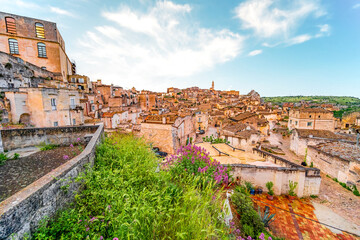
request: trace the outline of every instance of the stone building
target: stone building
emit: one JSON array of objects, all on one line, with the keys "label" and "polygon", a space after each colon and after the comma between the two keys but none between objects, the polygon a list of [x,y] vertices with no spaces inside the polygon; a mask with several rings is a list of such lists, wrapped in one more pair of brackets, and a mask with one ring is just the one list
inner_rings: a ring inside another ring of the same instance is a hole
[{"label": "stone building", "polygon": [[90,80],[90,78],[86,76],[82,75],[69,75],[68,77],[68,81],[70,85],[74,87],[80,91],[87,93],[88,93],[92,90],[92,86]]},{"label": "stone building", "polygon": [[301,129],[294,129],[291,134],[290,139],[290,150],[292,151],[296,154],[301,156],[305,156],[307,147],[309,146],[313,146],[322,143],[337,141],[346,141],[350,142],[355,141],[355,137],[344,134],[337,134],[328,130],[323,130]]},{"label": "stone building", "polygon": [[252,150],[260,140],[261,136],[260,132],[256,130],[252,126],[242,123],[237,123],[235,124],[230,124],[224,127],[220,132],[220,138],[222,138],[230,142],[230,145],[234,147],[242,149],[248,152],[251,152]]},{"label": "stone building", "polygon": [[10,105],[10,109],[8,111],[11,115],[11,121],[14,123],[21,123],[38,127],[52,127],[63,126],[80,125],[84,123],[83,109],[80,105],[81,94],[76,90],[72,90],[61,88],[19,88],[19,91],[5,91],[5,99],[9,101]]},{"label": "stone building", "polygon": [[179,117],[174,115],[149,115],[141,125],[140,135],[144,137],[147,141],[151,143],[153,147],[159,147],[161,151],[167,152],[173,155],[180,146],[184,146],[188,143],[195,140],[196,136],[195,130],[194,121],[192,116]]},{"label": "stone building", "polygon": [[332,142],[328,143],[322,143],[315,146],[309,146],[308,153],[308,159],[309,163],[312,162],[314,166],[318,168],[323,172],[329,175],[334,178],[336,178],[341,182],[347,183],[350,182],[354,184],[360,185],[360,148],[353,144],[341,142]]},{"label": "stone building", "polygon": [[209,122],[209,114],[201,112],[196,112],[195,115],[195,125],[196,131],[204,130],[205,132],[208,128]]},{"label": "stone building", "polygon": [[142,91],[138,96],[141,110],[144,111],[148,111],[151,109],[156,107],[156,94],[152,93],[148,91]]},{"label": "stone building", "polygon": [[0,12],[0,51],[13,55],[42,68],[57,74],[61,75],[63,81],[67,83],[67,76],[74,74],[73,70],[73,66],[66,53],[65,48],[65,43],[55,23],[47,21]]},{"label": "stone building", "polygon": [[289,118],[288,127],[290,131],[295,128],[300,129],[326,130],[334,132],[335,130],[335,119],[332,112],[321,108],[309,108],[305,109],[294,109],[290,110],[289,114]]},{"label": "stone building", "polygon": [[360,116],[360,112],[352,112],[354,113],[347,114],[342,117],[341,122],[341,129],[348,129],[353,126],[355,125],[359,125],[360,121],[359,122]]}]

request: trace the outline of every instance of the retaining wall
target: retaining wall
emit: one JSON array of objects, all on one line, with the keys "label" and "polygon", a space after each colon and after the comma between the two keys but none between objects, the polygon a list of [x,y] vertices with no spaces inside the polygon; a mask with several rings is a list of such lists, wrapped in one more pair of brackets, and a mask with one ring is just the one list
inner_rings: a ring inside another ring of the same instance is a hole
[{"label": "retaining wall", "polygon": [[45,128],[29,128],[15,129],[1,130],[0,135],[1,136],[0,141],[2,141],[3,150],[8,150],[9,151],[14,149],[40,145],[41,143],[63,145],[68,145],[76,141],[77,137],[82,139],[87,134],[92,134],[97,130],[98,126],[90,125],[86,126],[53,127]]},{"label": "retaining wall", "polygon": [[[47,216],[52,218],[58,209],[64,208],[69,203],[73,201],[76,193],[80,188],[81,183],[73,181],[77,176],[88,168],[93,167],[95,156],[95,149],[102,139],[104,132],[103,124],[95,126],[96,130],[93,136],[82,153],[67,162],[31,184],[25,188],[0,203],[0,239],[21,239],[25,234],[30,234],[36,230],[40,220]],[[89,128],[77,127],[86,131],[94,128]],[[72,132],[77,132],[76,129],[72,129]]]},{"label": "retaining wall", "polygon": [[300,197],[313,195],[317,195],[319,194],[321,179],[320,170],[316,168],[305,168],[280,157],[274,155],[255,148],[254,147],[253,152],[269,161],[281,166],[280,167],[266,166],[258,166],[247,164],[231,164],[232,170],[232,174],[234,178],[238,177],[242,180],[250,182],[257,186],[261,187],[267,192],[266,183],[270,181],[274,182],[274,193],[277,195],[288,194],[289,189],[289,181],[299,182],[294,192]]}]

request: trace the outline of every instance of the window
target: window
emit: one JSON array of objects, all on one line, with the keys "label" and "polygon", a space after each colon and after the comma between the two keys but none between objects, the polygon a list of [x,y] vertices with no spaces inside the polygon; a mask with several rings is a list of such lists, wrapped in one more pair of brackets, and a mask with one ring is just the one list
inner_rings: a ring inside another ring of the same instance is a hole
[{"label": "window", "polygon": [[15,19],[10,17],[6,17],[5,19],[6,25],[6,29],[7,33],[14,34],[16,34],[16,26]]},{"label": "window", "polygon": [[51,101],[52,110],[56,110],[56,99],[54,98],[52,98]]},{"label": "window", "polygon": [[312,122],[307,122],[307,126],[312,126]]},{"label": "window", "polygon": [[95,102],[92,100],[90,100],[90,103],[93,104]]},{"label": "window", "polygon": [[43,24],[39,23],[36,23],[35,26],[36,33],[36,37],[41,38],[43,38],[44,40],[45,36],[45,33]]},{"label": "window", "polygon": [[22,105],[25,106],[26,106],[26,101],[22,101]]},{"label": "window", "polygon": [[201,117],[199,117],[198,122],[201,122]]},{"label": "window", "polygon": [[295,125],[299,124],[298,123],[298,121],[295,121]]},{"label": "window", "polygon": [[19,42],[15,39],[11,39],[7,40],[9,41],[9,46],[10,54],[19,54],[18,43]]},{"label": "window", "polygon": [[290,124],[292,124],[292,120],[290,120]]},{"label": "window", "polygon": [[44,66],[40,68],[43,70],[46,70],[46,67]]},{"label": "window", "polygon": [[79,78],[79,83],[84,83],[84,78]]},{"label": "window", "polygon": [[313,116],[309,115],[309,119],[310,118]]},{"label": "window", "polygon": [[75,78],[71,78],[71,82],[74,83],[76,82],[76,79]]},{"label": "window", "polygon": [[38,57],[46,58],[47,57],[46,50],[46,45],[43,43],[39,43],[37,44],[38,50]]},{"label": "window", "polygon": [[54,122],[54,127],[58,127],[58,122]]},{"label": "window", "polygon": [[70,107],[71,109],[75,109],[75,99],[74,98],[70,98]]},{"label": "window", "polygon": [[76,125],[76,119],[73,119],[73,125]]},{"label": "window", "polygon": [[95,111],[95,105],[92,105],[92,111]]}]

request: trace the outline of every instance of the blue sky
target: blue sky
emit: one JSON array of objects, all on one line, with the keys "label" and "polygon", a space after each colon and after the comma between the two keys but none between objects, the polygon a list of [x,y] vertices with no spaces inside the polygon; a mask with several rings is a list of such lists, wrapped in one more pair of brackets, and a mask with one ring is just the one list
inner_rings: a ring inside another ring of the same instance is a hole
[{"label": "blue sky", "polygon": [[201,0],[186,1],[182,0],[166,1],[134,0],[123,1],[107,0],[0,0],[0,11],[48,20],[56,22],[65,41],[68,55],[77,62],[79,74],[88,75],[92,80],[101,79],[105,82],[130,88],[164,91],[171,86],[182,88],[196,86],[208,88],[214,79],[216,89],[230,90],[235,89],[244,94],[253,89],[265,96],[306,95],[343,95],[360,97],[360,0]]}]

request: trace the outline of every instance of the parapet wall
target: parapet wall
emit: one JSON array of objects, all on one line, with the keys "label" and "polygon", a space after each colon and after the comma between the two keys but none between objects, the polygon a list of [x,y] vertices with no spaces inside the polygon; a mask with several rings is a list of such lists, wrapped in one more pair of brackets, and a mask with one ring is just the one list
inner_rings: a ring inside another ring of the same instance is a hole
[{"label": "parapet wall", "polygon": [[232,176],[235,178],[239,177],[241,180],[250,182],[257,186],[261,187],[267,192],[266,183],[270,181],[274,182],[274,193],[277,195],[288,194],[289,189],[289,181],[297,182],[298,184],[295,193],[300,197],[315,195],[319,194],[321,179],[320,174],[320,170],[316,168],[306,168],[274,155],[254,148],[253,152],[269,161],[281,166],[282,167],[264,166],[258,166],[247,164],[231,164],[232,170]]},{"label": "parapet wall", "polygon": [[[95,126],[96,130],[91,139],[82,153],[52,171],[15,194],[0,203],[0,239],[22,239],[26,234],[31,235],[37,228],[40,221],[46,217],[53,217],[58,210],[63,208],[74,199],[75,195],[80,188],[81,183],[74,181],[79,174],[92,167],[94,163],[96,146],[100,143],[104,133],[104,129],[102,124]],[[86,130],[86,128],[78,127],[80,129]],[[74,128],[72,132],[77,132]]]},{"label": "parapet wall", "polygon": [[19,148],[22,148],[41,145],[41,143],[63,145],[68,145],[73,142],[76,142],[76,138],[83,138],[87,134],[92,134],[97,130],[98,126],[91,125],[87,126],[78,126],[60,127],[38,128],[26,128],[18,129],[0,130],[0,145],[2,140],[3,150],[8,151]]}]

